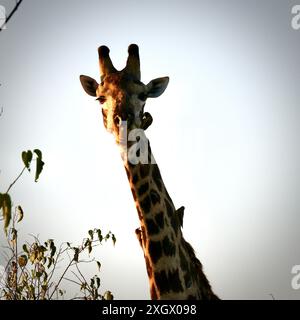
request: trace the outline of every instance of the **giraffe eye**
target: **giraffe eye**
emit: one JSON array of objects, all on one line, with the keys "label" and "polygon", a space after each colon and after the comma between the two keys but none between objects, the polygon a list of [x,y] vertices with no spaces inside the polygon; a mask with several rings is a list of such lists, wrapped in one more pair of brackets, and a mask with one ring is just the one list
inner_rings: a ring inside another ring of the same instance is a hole
[{"label": "giraffe eye", "polygon": [[106,99],[105,96],[100,96],[95,100],[98,100],[100,103],[101,104],[105,103]]}]

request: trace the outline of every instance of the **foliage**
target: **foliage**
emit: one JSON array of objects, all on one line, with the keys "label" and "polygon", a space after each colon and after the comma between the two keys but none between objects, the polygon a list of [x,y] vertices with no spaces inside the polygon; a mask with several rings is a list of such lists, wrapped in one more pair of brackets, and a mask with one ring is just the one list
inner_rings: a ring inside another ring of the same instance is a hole
[{"label": "foliage", "polygon": [[[88,231],[88,236],[82,240],[81,245],[75,246],[68,242],[62,244],[58,247],[52,238],[42,243],[37,237],[33,237],[33,240],[19,245],[19,233],[16,228],[25,216],[21,206],[17,206],[13,209],[11,198],[8,192],[20,177],[21,177],[25,170],[31,171],[31,164],[35,155],[36,166],[35,175],[35,181],[37,181],[43,169],[44,163],[42,159],[42,152],[36,148],[33,152],[29,150],[22,152],[22,159],[24,164],[24,168],[5,193],[0,194],[0,209],[3,215],[5,235],[7,240],[6,253],[7,262],[1,281],[1,273],[0,276],[0,299],[13,300],[32,300],[55,299],[64,298],[66,291],[61,287],[62,283],[68,281],[78,286],[80,293],[72,299],[77,299],[96,300],[101,299],[112,300],[113,296],[110,291],[106,291],[103,295],[99,292],[101,281],[97,274],[87,281],[80,268],[81,263],[96,263],[98,274],[102,264],[94,259],[85,260],[81,257],[85,254],[90,255],[95,247],[111,239],[114,245],[116,241],[115,235],[110,232],[103,235],[100,229],[92,229]],[[59,267],[67,257],[67,261],[59,273]]]}]

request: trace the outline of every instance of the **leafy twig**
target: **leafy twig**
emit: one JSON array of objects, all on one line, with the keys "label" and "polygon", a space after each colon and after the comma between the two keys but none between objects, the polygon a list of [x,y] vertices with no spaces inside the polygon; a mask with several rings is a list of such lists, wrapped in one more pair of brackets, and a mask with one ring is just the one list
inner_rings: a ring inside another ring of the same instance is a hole
[{"label": "leafy twig", "polygon": [[12,187],[18,180],[22,175],[24,172],[26,168],[25,165],[24,167],[20,173],[15,180],[11,183],[6,192],[7,194],[9,192]]}]

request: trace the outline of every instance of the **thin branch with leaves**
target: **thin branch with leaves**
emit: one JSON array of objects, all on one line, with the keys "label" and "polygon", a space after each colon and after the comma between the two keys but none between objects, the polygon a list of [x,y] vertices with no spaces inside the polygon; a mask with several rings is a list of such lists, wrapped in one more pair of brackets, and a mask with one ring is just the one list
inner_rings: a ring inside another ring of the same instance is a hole
[{"label": "thin branch with leaves", "polygon": [[[2,276],[0,284],[0,299],[13,300],[27,300],[64,299],[66,291],[62,287],[62,283],[69,282],[77,285],[80,292],[76,294],[74,299],[94,300],[105,299],[113,299],[111,292],[107,291],[103,294],[99,293],[100,285],[100,277],[96,274],[88,282],[86,277],[80,269],[79,265],[85,263],[96,263],[98,269],[96,273],[100,272],[101,263],[93,258],[83,259],[81,255],[86,254],[90,255],[95,248],[110,239],[115,244],[116,240],[115,235],[109,231],[104,237],[100,229],[92,229],[87,232],[88,236],[83,239],[80,245],[75,246],[68,242],[60,244],[58,250],[54,239],[49,239],[44,242],[40,241],[39,236],[31,235],[33,239],[19,246],[19,233],[17,227],[24,217],[23,209],[19,205],[12,210],[12,201],[8,193],[24,173],[26,168],[31,173],[31,165],[33,161],[33,155],[36,155],[35,181],[37,181],[43,169],[42,152],[36,148],[33,152],[29,150],[22,152],[22,159],[25,166],[17,177],[9,186],[6,193],[0,193],[0,210],[2,213],[7,244],[3,249],[3,256],[6,256],[6,265],[4,269],[5,276]],[[58,266],[64,263],[66,257],[69,260],[60,272]],[[76,280],[71,279],[70,275],[75,276]]]}]

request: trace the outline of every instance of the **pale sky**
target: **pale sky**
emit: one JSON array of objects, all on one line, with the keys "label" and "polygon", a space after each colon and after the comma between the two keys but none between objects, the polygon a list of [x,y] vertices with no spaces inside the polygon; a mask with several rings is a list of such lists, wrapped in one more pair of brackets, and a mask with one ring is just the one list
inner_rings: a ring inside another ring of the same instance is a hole
[{"label": "pale sky", "polygon": [[[0,33],[0,107],[4,109],[0,122],[0,192],[4,192],[22,168],[20,155],[23,150],[38,148],[42,150],[46,164],[38,183],[34,183],[34,176],[27,173],[11,192],[15,205],[21,204],[25,213],[22,234],[38,234],[43,241],[49,238],[77,243],[94,227],[115,233],[117,240],[115,248],[109,243],[96,252],[102,263],[102,289],[112,291],[116,299],[150,299],[143,253],[133,231],[140,225],[121,159],[112,137],[104,130],[99,104],[84,93],[79,81],[79,74],[86,74],[99,80],[97,47],[104,44],[110,47],[113,64],[120,69],[125,66],[128,44],[137,43],[140,49],[142,81],[146,83],[159,76],[170,76],[169,86],[162,96],[147,102],[146,109],[152,114],[154,121],[147,134],[165,183],[176,207],[186,206],[183,234],[195,249],[215,292],[223,299],[271,299],[270,292],[277,299],[300,299],[300,291],[292,288],[292,267],[300,263],[299,243],[300,207],[300,154],[299,150],[300,92],[300,31],[291,27],[291,8],[298,2],[283,0],[247,1],[234,0],[118,1],[24,0],[5,30]],[[1,0],[0,4],[10,9],[15,1]]]}]

